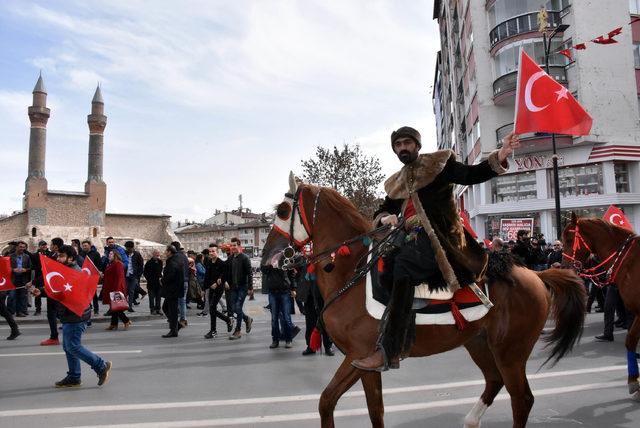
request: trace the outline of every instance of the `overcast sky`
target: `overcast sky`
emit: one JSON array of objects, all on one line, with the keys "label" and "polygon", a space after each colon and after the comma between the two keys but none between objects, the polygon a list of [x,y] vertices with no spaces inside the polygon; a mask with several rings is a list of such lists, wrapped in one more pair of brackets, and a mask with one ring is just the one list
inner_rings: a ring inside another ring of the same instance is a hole
[{"label": "overcast sky", "polygon": [[435,128],[431,99],[435,60],[439,44],[436,22],[432,20],[433,0],[291,1],[266,0],[244,1],[43,1],[3,0],[0,4],[0,214],[20,209],[27,169],[29,130],[27,111],[38,72],[42,69],[51,115],[48,126],[46,175],[50,189],[82,191],[87,173],[88,130],[86,119],[97,82],[101,82],[108,122],[105,132],[105,180],[108,185],[107,212],[170,214],[174,220],[204,220],[216,209],[236,209],[240,193],[246,206],[257,212],[271,209],[287,188],[287,171],[301,172],[300,161],[313,155],[316,146],[359,142],[366,153],[380,157],[386,175],[400,167],[390,150],[389,133],[404,124],[416,127],[423,133],[423,150],[435,149]]}]

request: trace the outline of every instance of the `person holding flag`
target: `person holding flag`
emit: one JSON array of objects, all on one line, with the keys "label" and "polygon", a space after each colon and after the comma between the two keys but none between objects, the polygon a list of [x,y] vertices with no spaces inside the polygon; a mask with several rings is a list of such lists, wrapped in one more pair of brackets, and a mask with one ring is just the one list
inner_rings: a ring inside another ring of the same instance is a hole
[{"label": "person holding flag", "polygon": [[0,316],[4,317],[11,330],[10,334],[7,338],[7,340],[14,340],[21,334],[17,324],[11,313],[6,306],[7,291],[14,290],[15,287],[12,281],[12,271],[10,257],[2,257],[0,260]]},{"label": "person holding flag", "polygon": [[[107,382],[112,367],[112,363],[103,359],[83,346],[81,341],[92,312],[90,304],[94,294],[97,283],[91,274],[84,273],[76,262],[77,252],[72,246],[64,245],[58,251],[57,262],[42,256],[41,261],[45,289],[48,296],[58,302],[58,316],[62,323],[63,341],[63,348],[65,352],[69,369],[66,377],[55,383],[55,388],[76,387],[81,386],[81,371],[80,360],[88,363],[98,376],[98,385],[100,386]],[[40,290],[36,288],[32,291],[35,296],[40,295]]]}]

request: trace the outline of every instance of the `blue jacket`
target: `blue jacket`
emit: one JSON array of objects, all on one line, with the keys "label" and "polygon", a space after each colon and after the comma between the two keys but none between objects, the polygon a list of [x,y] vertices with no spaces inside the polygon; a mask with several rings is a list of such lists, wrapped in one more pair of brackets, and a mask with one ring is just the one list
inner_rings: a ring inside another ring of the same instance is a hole
[{"label": "blue jacket", "polygon": [[[116,244],[114,247],[116,251],[117,250],[121,257],[125,272],[126,272],[128,268],[129,258],[124,248]],[[107,266],[109,262],[109,254],[112,249],[108,247],[105,247],[105,252],[101,260],[101,271],[105,271]]]}]

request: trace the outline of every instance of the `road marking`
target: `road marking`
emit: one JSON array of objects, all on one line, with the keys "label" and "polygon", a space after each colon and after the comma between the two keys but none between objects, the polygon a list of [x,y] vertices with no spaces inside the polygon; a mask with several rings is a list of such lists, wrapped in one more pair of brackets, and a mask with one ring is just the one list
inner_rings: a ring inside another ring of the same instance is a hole
[{"label": "road marking", "polygon": [[[255,416],[232,418],[220,418],[204,420],[194,420],[163,422],[115,424],[109,425],[95,425],[76,427],[75,428],[181,428],[201,427],[229,426],[310,420],[315,420],[319,418],[317,412],[284,414],[262,416]],[[477,402],[478,397],[464,398],[438,401],[387,406],[384,408],[385,413],[392,413],[422,410],[470,404]],[[555,395],[609,388],[620,387],[620,382],[604,382],[563,387],[542,389],[532,391],[535,397]],[[333,412],[335,417],[363,416],[368,414],[368,408],[357,408],[355,409],[341,410]],[[499,394],[495,400],[502,401],[511,399],[508,394]]]},{"label": "road marking", "polygon": [[[0,357],[17,357],[40,356],[65,355],[65,352],[40,352],[38,353],[26,353],[4,354],[0,354]],[[126,350],[118,351],[98,350],[92,349],[93,353],[104,354],[138,354],[144,352],[141,350]]]},{"label": "road marking", "polygon": [[[0,411],[0,417],[30,416],[41,415],[87,413],[117,411],[138,411],[160,409],[169,409],[226,406],[231,406],[288,402],[316,401],[320,398],[320,394],[308,394],[306,395],[280,396],[201,401],[152,403],[68,407],[25,409]],[[484,380],[466,381],[383,389],[383,394],[394,394],[471,386],[484,385]],[[527,375],[529,380],[567,376],[626,370],[627,365],[617,365],[588,369],[570,370]],[[359,397],[364,396],[364,390],[346,392],[342,397]],[[623,386],[623,381],[617,381],[616,385]],[[471,402],[475,403],[477,397]]]}]

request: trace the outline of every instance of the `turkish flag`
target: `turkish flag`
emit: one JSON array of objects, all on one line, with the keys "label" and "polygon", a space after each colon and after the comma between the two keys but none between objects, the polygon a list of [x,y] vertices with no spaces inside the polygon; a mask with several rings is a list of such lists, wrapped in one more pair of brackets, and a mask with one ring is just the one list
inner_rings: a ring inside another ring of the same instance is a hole
[{"label": "turkish flag", "polygon": [[82,267],[82,271],[86,273],[90,277],[90,281],[95,283],[96,289],[100,279],[100,272],[92,261],[89,257],[85,257]]},{"label": "turkish flag", "polygon": [[479,238],[478,237],[477,233],[474,231],[470,224],[470,221],[466,213],[467,212],[465,212],[461,210],[460,213],[460,217],[463,224],[464,229],[475,239]]},{"label": "turkish flag", "polygon": [[16,288],[12,282],[12,270],[11,266],[10,257],[0,257],[0,291],[7,291],[12,290]]},{"label": "turkish flag", "polygon": [[486,239],[484,240],[486,248],[488,249],[492,248],[491,247],[492,242],[488,239]]},{"label": "turkish flag", "polygon": [[623,211],[614,205],[611,205],[603,216],[603,220],[604,220],[618,226],[622,227],[631,231],[633,231],[633,228],[631,224],[624,214]]},{"label": "turkish flag", "polygon": [[521,48],[520,65],[518,76],[517,101],[515,123],[515,133],[520,134],[531,132],[542,132],[575,135],[589,135],[593,120],[567,89],[546,73]]},{"label": "turkish flag", "polygon": [[95,294],[97,286],[97,281],[92,280],[92,276],[85,271],[77,271],[45,256],[41,254],[40,258],[45,289],[48,297],[58,301],[75,314],[81,316],[89,305]]}]

